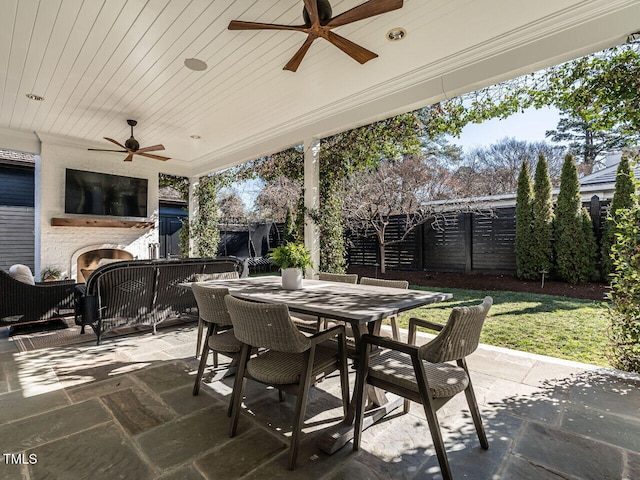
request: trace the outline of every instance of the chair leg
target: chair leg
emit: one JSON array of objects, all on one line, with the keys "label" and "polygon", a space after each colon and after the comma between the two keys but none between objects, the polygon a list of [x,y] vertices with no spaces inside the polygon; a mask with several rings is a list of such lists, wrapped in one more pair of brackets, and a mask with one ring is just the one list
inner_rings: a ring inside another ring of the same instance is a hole
[{"label": "chair leg", "polygon": [[202,340],[204,326],[204,322],[200,317],[198,320],[198,330],[197,335],[196,352],[195,356],[197,359],[200,352],[200,347]]},{"label": "chair leg", "polygon": [[[475,395],[470,377],[469,378],[469,383],[464,392],[466,397],[480,443],[482,448],[486,450],[489,448],[489,444],[486,435],[483,425],[482,420]],[[465,360],[464,359],[457,361],[458,365],[465,369],[469,375]]]},{"label": "chair leg", "polygon": [[428,386],[427,378],[422,360],[417,353],[412,356],[412,361],[425,414],[429,427],[433,441],[443,478],[443,480],[452,480],[452,476],[439,424],[435,410],[432,403],[431,392]]},{"label": "chair leg", "polygon": [[340,376],[343,406],[343,410],[345,418],[346,418],[348,414],[349,404],[349,392],[348,369],[348,363],[346,355],[346,342],[345,335],[339,335],[339,343],[338,352],[340,360]]},{"label": "chair leg", "polygon": [[283,390],[279,389],[278,391],[279,395],[279,402],[281,403],[285,401],[285,394]]},{"label": "chair leg", "polygon": [[313,367],[315,352],[315,346],[312,346],[305,354],[305,359],[298,389],[297,398],[292,431],[291,443],[289,451],[288,466],[288,470],[292,470],[296,467],[298,449],[299,443],[299,439],[304,419],[309,390],[311,383],[311,375]]},{"label": "chair leg", "polygon": [[195,380],[193,391],[194,396],[198,395],[206,363],[208,357],[209,349],[208,343],[206,340],[202,349],[197,376]]},{"label": "chair leg", "polygon": [[219,365],[218,352],[216,351],[213,352],[214,368],[218,368]]},{"label": "chair leg", "polygon": [[356,382],[354,389],[356,412],[354,427],[353,451],[359,450],[360,446],[363,427],[364,414],[366,398],[365,391],[366,381],[366,377],[368,373],[368,355],[369,357],[371,347],[367,344],[361,351],[360,360],[357,373]]},{"label": "chair leg", "polygon": [[240,354],[240,359],[237,372],[234,381],[234,386],[230,400],[231,418],[229,433],[230,438],[231,437],[235,436],[240,413],[244,389],[246,382],[245,375],[246,365],[249,358],[251,349],[249,345],[243,344]]}]

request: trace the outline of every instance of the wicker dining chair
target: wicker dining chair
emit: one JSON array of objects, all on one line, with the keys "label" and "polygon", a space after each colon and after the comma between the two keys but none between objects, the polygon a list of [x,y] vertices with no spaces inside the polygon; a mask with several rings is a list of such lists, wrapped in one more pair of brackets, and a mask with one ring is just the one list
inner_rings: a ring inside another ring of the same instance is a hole
[{"label": "wicker dining chair", "polygon": [[[264,304],[249,302],[228,295],[225,300],[234,328],[235,335],[243,343],[232,394],[232,417],[229,433],[231,437],[235,436],[238,422],[245,383],[247,378],[272,386],[281,391],[297,395],[288,461],[288,466],[291,471],[296,464],[299,439],[304,419],[310,386],[331,372],[339,370],[341,383],[343,409],[346,416],[349,402],[349,391],[344,326],[337,326],[309,337],[300,332],[291,319],[288,308],[285,304]],[[338,336],[338,349],[325,347],[320,343]],[[250,359],[251,347],[268,350]]]},{"label": "wicker dining chair", "polygon": [[[404,280],[392,280],[380,279],[368,277],[362,277],[360,281],[360,285],[380,286],[384,287],[402,289],[408,289],[409,282]],[[397,317],[395,314],[394,316],[387,317],[390,322],[392,329],[392,335],[394,340],[399,341],[401,340]]]},{"label": "wicker dining chair", "polygon": [[[232,322],[223,298],[229,293],[227,288],[212,287],[194,283],[191,287],[198,306],[200,320],[208,325],[205,340],[202,349],[198,371],[193,390],[193,395],[198,395],[209,352],[212,349],[214,356],[214,368],[218,368],[218,352],[229,354],[236,357],[241,348],[241,342],[235,337],[232,327]],[[221,372],[222,376],[232,372],[228,370]]]},{"label": "wicker dining chair", "polygon": [[[240,278],[238,272],[234,271],[228,271],[230,272],[225,272],[202,274],[194,274],[192,281],[195,282],[203,282],[209,280],[213,280],[236,279]],[[195,357],[198,358],[201,351],[201,347],[205,323],[207,323],[200,317],[199,319],[197,336],[196,353]],[[214,366],[217,367],[217,355],[214,351]]]},{"label": "wicker dining chair", "polygon": [[[464,391],[481,446],[485,451],[489,446],[473,389],[465,358],[476,350],[482,327],[493,301],[488,295],[480,305],[469,307],[454,307],[445,326],[415,318],[410,319],[408,344],[372,335],[364,335],[361,342],[360,359],[356,383],[356,418],[353,449],[358,450],[360,446],[366,397],[363,393],[366,385],[377,387],[405,398],[404,413],[409,411],[409,399],[422,404],[433,440],[443,479],[448,480],[452,477],[436,413],[439,409],[457,394]],[[440,332],[433,340],[419,347],[413,345],[417,325]],[[370,357],[372,344],[386,349],[379,354]]]},{"label": "wicker dining chair", "polygon": [[341,274],[322,272],[318,272],[318,279],[322,281],[327,281],[344,283],[353,284],[357,284],[358,278],[358,274]]}]

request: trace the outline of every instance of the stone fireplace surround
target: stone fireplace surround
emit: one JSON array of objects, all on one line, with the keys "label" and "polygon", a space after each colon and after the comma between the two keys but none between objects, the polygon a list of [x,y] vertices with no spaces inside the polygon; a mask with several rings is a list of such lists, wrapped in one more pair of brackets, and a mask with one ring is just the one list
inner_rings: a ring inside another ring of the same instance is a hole
[{"label": "stone fireplace surround", "polygon": [[133,251],[129,250],[126,245],[114,244],[106,244],[99,244],[89,245],[75,251],[71,257],[69,270],[71,278],[75,278],[78,283],[84,283],[86,280],[81,270],[90,271],[94,270],[98,267],[98,263],[102,258],[128,260],[137,259]]}]

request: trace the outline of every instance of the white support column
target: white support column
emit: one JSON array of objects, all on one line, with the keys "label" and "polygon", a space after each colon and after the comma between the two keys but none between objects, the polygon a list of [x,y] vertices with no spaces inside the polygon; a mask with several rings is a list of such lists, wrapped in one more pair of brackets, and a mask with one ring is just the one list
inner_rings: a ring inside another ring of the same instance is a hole
[{"label": "white support column", "polygon": [[195,190],[199,182],[199,177],[190,177],[189,180],[189,225],[190,229],[189,242],[189,257],[194,257],[196,256],[194,239],[191,227],[193,221],[198,214],[199,205],[197,199],[195,195]]},{"label": "white support column", "polygon": [[[320,140],[311,138],[304,141],[304,201],[305,207],[309,210],[316,210],[320,208],[319,175],[320,147]],[[304,237],[305,247],[310,251],[313,264],[312,270],[307,269],[307,278],[313,278],[312,275],[319,270],[320,257],[319,231],[318,227],[312,219],[308,217],[305,220]]]}]

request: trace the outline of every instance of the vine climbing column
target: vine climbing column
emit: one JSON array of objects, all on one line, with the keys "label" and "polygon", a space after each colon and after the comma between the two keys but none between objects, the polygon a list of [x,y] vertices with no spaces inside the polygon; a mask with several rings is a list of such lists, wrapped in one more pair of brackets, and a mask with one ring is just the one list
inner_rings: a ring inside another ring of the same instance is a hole
[{"label": "vine climbing column", "polygon": [[[320,139],[305,139],[304,146],[304,204],[307,211],[317,211],[320,207],[319,165],[320,159]],[[307,215],[305,221],[304,236],[305,246],[310,251],[313,265],[313,270],[318,271],[320,262],[320,254],[319,231],[317,224]],[[310,272],[307,272],[310,277]]]}]

